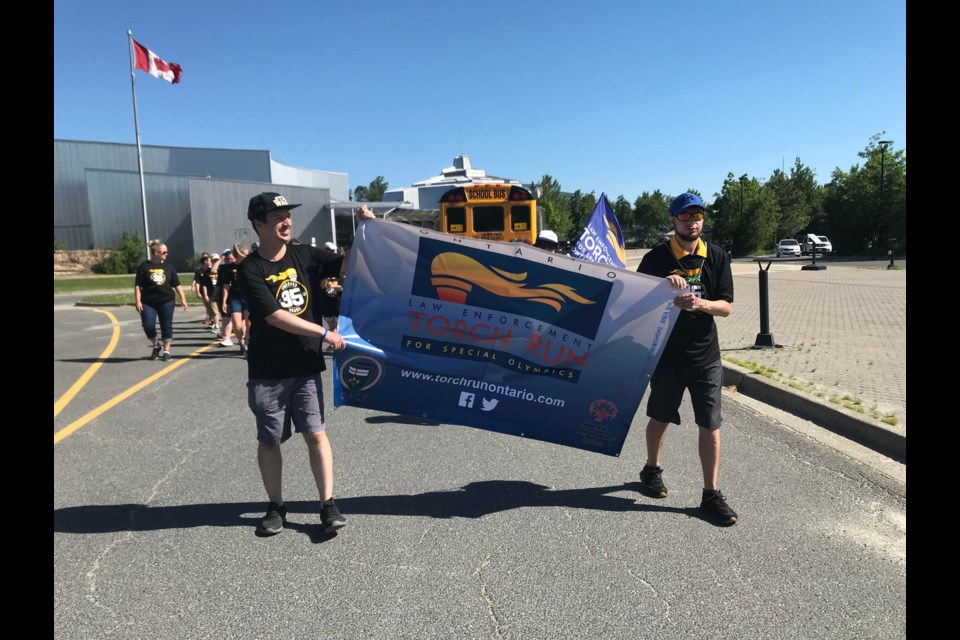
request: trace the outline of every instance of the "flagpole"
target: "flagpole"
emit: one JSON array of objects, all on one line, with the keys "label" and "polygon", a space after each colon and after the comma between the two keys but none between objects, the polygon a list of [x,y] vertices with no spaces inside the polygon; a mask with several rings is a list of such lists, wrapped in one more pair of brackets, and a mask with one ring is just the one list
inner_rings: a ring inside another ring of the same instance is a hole
[{"label": "flagpole", "polygon": [[130,57],[130,69],[133,104],[133,111],[135,123],[137,152],[138,168],[140,184],[144,234],[144,239],[146,251],[146,259],[150,259],[149,241],[150,242],[148,227],[144,177],[141,148],[136,95],[135,88],[135,83],[134,52],[133,47],[132,32],[128,29],[128,46]]}]

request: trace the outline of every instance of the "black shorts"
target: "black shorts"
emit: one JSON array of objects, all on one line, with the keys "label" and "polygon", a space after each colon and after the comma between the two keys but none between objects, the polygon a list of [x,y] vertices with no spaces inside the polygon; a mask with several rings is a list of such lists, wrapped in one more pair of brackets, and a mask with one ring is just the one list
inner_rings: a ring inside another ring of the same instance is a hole
[{"label": "black shorts", "polygon": [[319,305],[321,312],[322,318],[336,318],[340,315],[341,298],[339,295],[331,296],[322,293]]},{"label": "black shorts", "polygon": [[695,421],[698,426],[712,430],[720,427],[722,421],[721,408],[721,397],[723,374],[722,364],[719,360],[703,367],[687,368],[657,368],[650,382],[650,392],[647,408],[647,416],[660,422],[680,424],[679,407],[681,403],[684,390],[689,388],[691,401],[694,409]]}]

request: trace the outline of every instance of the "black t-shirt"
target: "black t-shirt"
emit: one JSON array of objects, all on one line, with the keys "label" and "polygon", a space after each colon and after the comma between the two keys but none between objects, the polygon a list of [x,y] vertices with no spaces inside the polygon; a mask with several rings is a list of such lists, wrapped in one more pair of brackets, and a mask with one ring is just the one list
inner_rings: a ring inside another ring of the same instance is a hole
[{"label": "black t-shirt", "polygon": [[225,287],[229,287],[228,296],[228,300],[244,300],[245,296],[243,287],[238,277],[239,271],[242,263],[236,263],[228,264],[220,268],[220,284]]},{"label": "black t-shirt", "polygon": [[[650,250],[642,259],[636,271],[656,277],[665,277],[672,274],[678,274],[690,281],[699,276],[702,289],[702,297],[708,300],[724,300],[733,303],[734,290],[729,255],[717,245],[706,244],[701,240],[695,253],[688,256],[674,239]],[[714,316],[703,312],[693,312],[681,310],[657,366],[676,368],[704,366],[720,359],[719,340]],[[684,293],[678,290],[677,295]]]},{"label": "black t-shirt", "polygon": [[204,267],[200,270],[199,279],[200,285],[208,295],[212,295],[213,292],[218,280],[218,273],[213,271],[211,267]]},{"label": "black t-shirt", "polygon": [[152,305],[160,305],[176,299],[175,288],[181,285],[176,269],[169,263],[157,263],[147,260],[139,265],[135,278],[135,286],[139,287],[141,291],[140,299],[142,303]]},{"label": "black t-shirt", "polygon": [[[342,290],[333,289],[335,294],[331,295],[324,289],[319,303],[322,316],[326,318],[339,316],[341,302]],[[337,282],[343,283],[338,278]]]},{"label": "black t-shirt", "polygon": [[258,251],[251,253],[240,265],[239,276],[249,308],[251,325],[247,358],[249,378],[279,379],[316,374],[325,370],[321,338],[299,336],[270,326],[264,318],[279,310],[284,310],[316,324],[321,324],[320,297],[326,295],[319,282],[324,278],[336,276],[340,273],[343,257],[333,253],[320,251],[308,245],[287,245],[285,255],[279,261],[271,262],[261,257]]}]

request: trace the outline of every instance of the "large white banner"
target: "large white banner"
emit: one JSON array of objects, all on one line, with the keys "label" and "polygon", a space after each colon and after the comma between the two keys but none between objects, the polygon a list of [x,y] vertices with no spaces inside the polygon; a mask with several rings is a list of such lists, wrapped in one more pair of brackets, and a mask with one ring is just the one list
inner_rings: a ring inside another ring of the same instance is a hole
[{"label": "large white banner", "polygon": [[348,262],[339,329],[349,345],[334,358],[334,406],[349,405],[463,425],[565,445],[614,456],[619,453],[679,311],[671,302],[677,294],[666,280],[548,252],[524,244],[472,240],[390,221],[372,220],[360,225]]}]

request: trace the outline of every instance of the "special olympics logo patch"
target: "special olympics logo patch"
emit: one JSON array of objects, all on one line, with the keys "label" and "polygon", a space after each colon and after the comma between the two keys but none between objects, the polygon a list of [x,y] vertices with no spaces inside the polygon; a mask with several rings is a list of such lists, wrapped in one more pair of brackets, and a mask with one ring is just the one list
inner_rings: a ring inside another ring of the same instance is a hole
[{"label": "special olympics logo patch", "polygon": [[614,402],[604,399],[597,399],[590,404],[589,411],[590,415],[598,422],[602,422],[606,420],[613,420],[617,415],[618,411]]},{"label": "special olympics logo patch", "polygon": [[357,355],[348,358],[340,364],[338,371],[339,377],[342,385],[351,391],[365,391],[376,385],[383,378],[383,365],[377,360],[365,355]]}]

